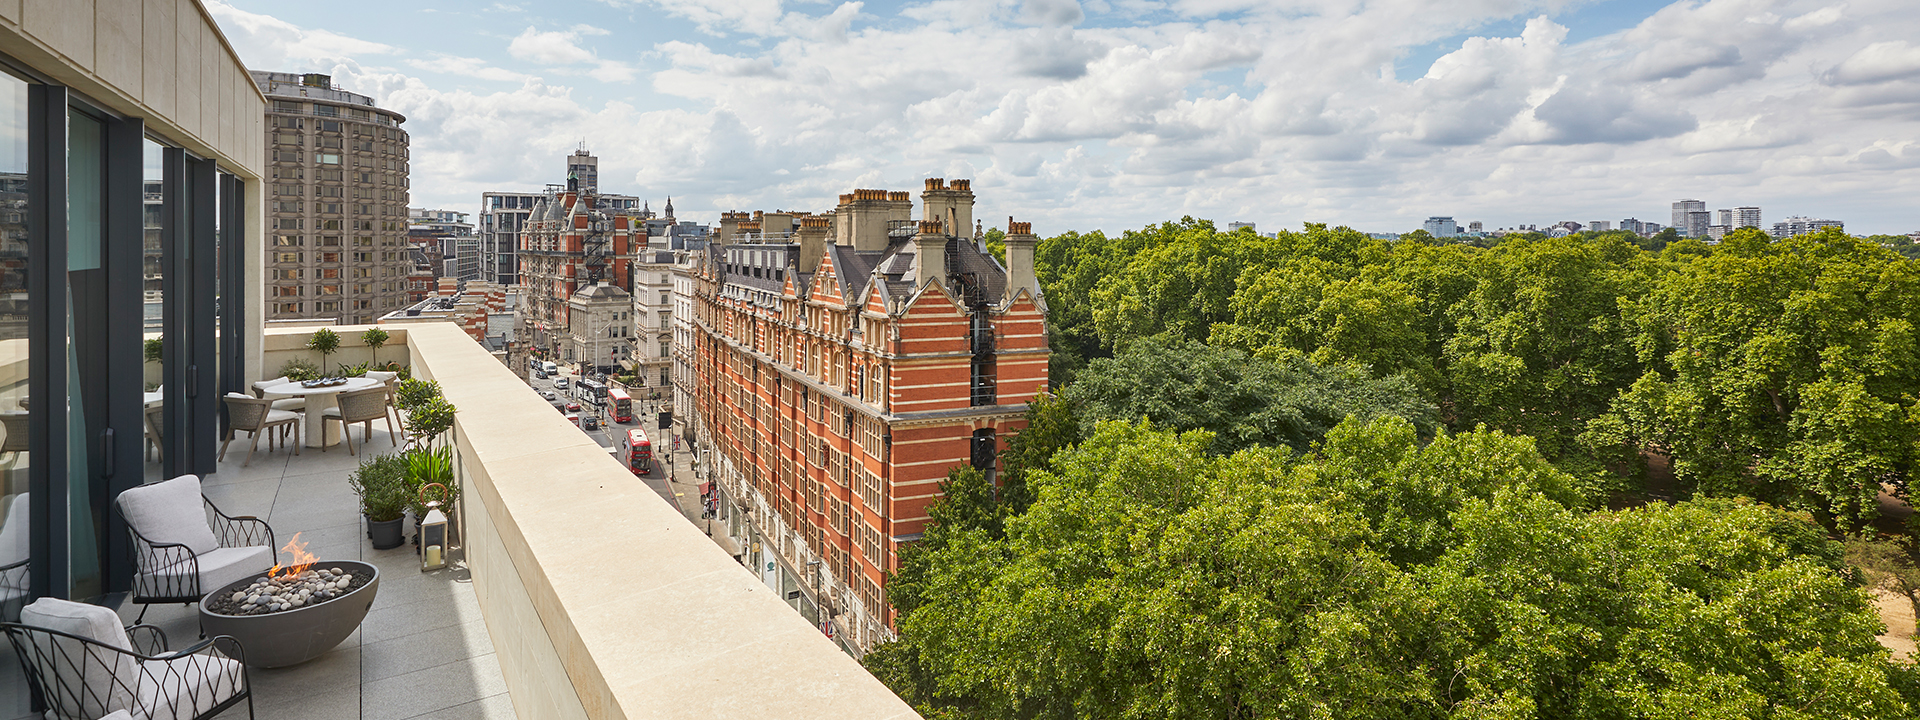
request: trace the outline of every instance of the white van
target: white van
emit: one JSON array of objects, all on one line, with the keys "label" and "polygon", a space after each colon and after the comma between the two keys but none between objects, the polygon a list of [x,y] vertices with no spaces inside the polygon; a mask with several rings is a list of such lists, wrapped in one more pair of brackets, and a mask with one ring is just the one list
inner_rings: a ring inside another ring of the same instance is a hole
[{"label": "white van", "polygon": [[547,361],[542,363],[541,369],[550,376],[556,375],[558,372],[558,366],[553,362]]}]

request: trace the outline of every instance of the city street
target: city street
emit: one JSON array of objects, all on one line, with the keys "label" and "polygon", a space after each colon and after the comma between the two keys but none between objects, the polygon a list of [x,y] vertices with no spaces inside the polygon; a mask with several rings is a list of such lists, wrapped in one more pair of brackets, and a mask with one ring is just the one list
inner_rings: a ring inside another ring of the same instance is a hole
[{"label": "city street", "polygon": [[657,428],[658,416],[650,411],[656,403],[635,401],[636,422],[624,424],[608,423],[606,409],[589,402],[587,398],[575,395],[578,390],[578,377],[563,369],[562,374],[568,378],[568,389],[555,388],[553,378],[541,379],[529,376],[529,383],[536,392],[555,394],[551,404],[560,405],[570,401],[580,403],[582,419],[590,416],[602,419],[599,429],[583,431],[610,454],[614,453],[618,441],[630,429],[645,428],[655,448],[654,472],[634,478],[644,482],[664,499],[673,504],[698,527],[705,528],[707,520],[703,520],[699,488],[694,480],[689,453],[673,453],[673,438]]}]

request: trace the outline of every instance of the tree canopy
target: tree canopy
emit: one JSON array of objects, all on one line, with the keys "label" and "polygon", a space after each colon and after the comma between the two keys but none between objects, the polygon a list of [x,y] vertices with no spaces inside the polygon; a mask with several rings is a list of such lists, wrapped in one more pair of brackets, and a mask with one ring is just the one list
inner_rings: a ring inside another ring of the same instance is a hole
[{"label": "tree canopy", "polygon": [[1423,447],[1410,422],[1392,417],[1343,423],[1310,456],[1262,446],[1218,455],[1207,431],[1176,432],[1110,420],[1029,478],[1037,499],[998,533],[957,526],[923,581],[924,593],[900,621],[901,640],[869,655],[869,665],[927,714],[978,717],[1313,717],[1336,718],[1895,717],[1907,714],[1909,675],[1874,639],[1880,623],[1841,560],[1841,551],[1807,515],[1741,500],[1708,499],[1622,511],[1588,510],[1573,478],[1538,456],[1527,439],[1489,430],[1440,435]]}]

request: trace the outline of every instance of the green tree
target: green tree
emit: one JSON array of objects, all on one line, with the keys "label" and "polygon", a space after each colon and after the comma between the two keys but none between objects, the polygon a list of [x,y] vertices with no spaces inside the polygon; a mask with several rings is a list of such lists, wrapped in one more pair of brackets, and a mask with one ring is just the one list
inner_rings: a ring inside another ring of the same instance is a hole
[{"label": "green tree", "polygon": [[1712,495],[1745,495],[1791,507],[1816,510],[1841,527],[1852,527],[1875,517],[1883,484],[1903,496],[1920,455],[1920,308],[1920,265],[1836,230],[1780,240],[1748,228],[1728,236],[1707,256],[1678,255],[1646,296],[1626,303],[1636,349],[1647,370],[1592,423],[1588,443],[1650,449],[1672,455],[1675,474],[1687,490]]},{"label": "green tree", "polygon": [[321,370],[324,375],[326,363],[326,357],[339,349],[341,340],[337,332],[329,328],[323,328],[316,330],[310,337],[306,347],[321,354]]},{"label": "green tree", "polygon": [[1157,426],[1180,430],[1206,430],[1213,434],[1214,451],[1225,455],[1252,446],[1285,446],[1296,452],[1306,452],[1349,415],[1367,419],[1389,415],[1408,419],[1430,434],[1435,425],[1434,409],[1406,377],[1375,378],[1351,365],[1322,365],[1301,356],[1271,361],[1194,341],[1174,344],[1151,338],[1140,341],[1113,358],[1094,361],[1062,395],[1075,409],[1084,434],[1101,420],[1150,420]]},{"label": "green tree", "polygon": [[1599,469],[1576,441],[1588,422],[1607,412],[1613,399],[1639,376],[1641,369],[1630,341],[1631,331],[1621,314],[1619,299],[1643,294],[1651,276],[1642,253],[1620,238],[1577,235],[1553,239],[1515,240],[1477,257],[1473,289],[1452,309],[1455,327],[1444,348],[1455,429],[1484,423],[1510,433],[1532,436],[1543,455],[1592,472]]},{"label": "green tree", "polygon": [[1740,500],[1707,500],[1617,512],[1583,510],[1571,478],[1540,459],[1526,440],[1491,431],[1444,436],[1423,447],[1404,419],[1346,423],[1312,456],[1263,447],[1220,456],[1205,431],[1176,433],[1140,424],[1107,421],[1032,477],[1037,499],[1027,512],[1006,520],[1000,539],[977,530],[957,534],[926,558],[923,602],[900,617],[900,642],[869,655],[868,663],[928,716],[995,718],[1198,718],[1299,717],[1345,718],[1898,717],[1910,711],[1901,692],[1915,683],[1873,639],[1880,625],[1833,544],[1808,517]]},{"label": "green tree", "polygon": [[377,352],[391,337],[384,329],[377,327],[371,327],[362,333],[361,338],[363,344],[370,348],[372,363],[377,366]]}]

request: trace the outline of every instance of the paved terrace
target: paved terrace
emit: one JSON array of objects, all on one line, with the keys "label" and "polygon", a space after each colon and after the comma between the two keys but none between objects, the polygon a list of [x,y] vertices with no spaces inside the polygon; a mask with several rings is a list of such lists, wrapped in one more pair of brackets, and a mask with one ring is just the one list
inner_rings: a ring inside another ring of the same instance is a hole
[{"label": "paved terrace", "polygon": [[[253,515],[267,519],[282,545],[297,532],[311,553],[322,559],[356,559],[376,565],[382,574],[379,593],[361,628],[335,649],[318,659],[286,669],[251,669],[256,716],[278,720],[368,720],[512,718],[515,712],[469,576],[460,555],[446,569],[423,574],[410,544],[378,552],[368,542],[347,477],[360,462],[341,445],[326,451],[305,447],[297,457],[287,449],[257,451],[248,467],[240,467],[245,454],[244,436],[237,440],[217,473],[204,478],[204,493],[229,515]],[[194,610],[180,605],[154,605],[144,621],[162,627],[175,649],[196,642],[199,630]],[[355,448],[380,454],[395,451],[382,424],[378,423],[370,446]],[[120,610],[129,623],[139,612],[139,606],[129,605]],[[244,704],[223,714],[221,718],[245,718]],[[357,444],[363,430],[353,429]]]}]

